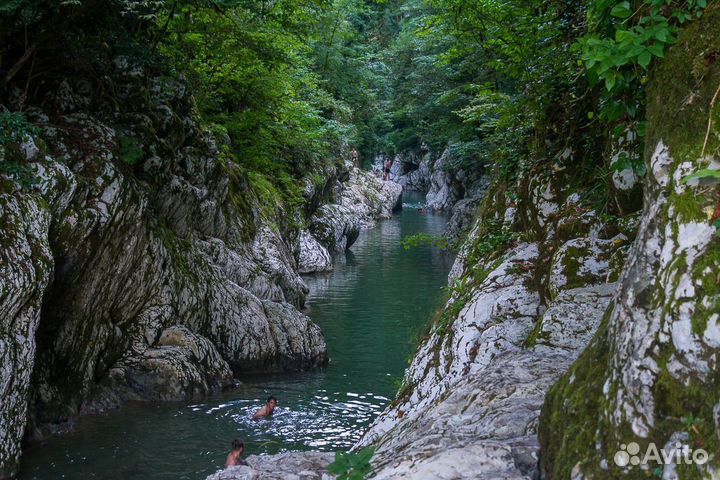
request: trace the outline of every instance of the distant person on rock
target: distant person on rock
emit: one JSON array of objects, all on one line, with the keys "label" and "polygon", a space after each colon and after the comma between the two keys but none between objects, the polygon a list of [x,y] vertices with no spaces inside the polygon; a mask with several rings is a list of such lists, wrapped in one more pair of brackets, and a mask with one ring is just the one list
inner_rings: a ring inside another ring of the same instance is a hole
[{"label": "distant person on rock", "polygon": [[231,446],[232,450],[228,455],[226,461],[226,468],[243,465],[247,466],[248,464],[245,460],[241,458],[244,451],[244,441],[237,439],[233,439]]},{"label": "distant person on rock", "polygon": [[387,181],[389,180],[391,167],[393,162],[390,158],[388,158],[385,163],[384,174],[384,180]]},{"label": "distant person on rock", "polygon": [[267,400],[266,404],[261,408],[257,411],[255,413],[252,418],[257,419],[264,417],[270,416],[275,409],[277,404],[277,400],[274,396],[270,396]]},{"label": "distant person on rock", "polygon": [[359,153],[356,148],[353,148],[351,152],[351,158],[353,165],[354,166],[359,168],[360,167],[359,162]]}]

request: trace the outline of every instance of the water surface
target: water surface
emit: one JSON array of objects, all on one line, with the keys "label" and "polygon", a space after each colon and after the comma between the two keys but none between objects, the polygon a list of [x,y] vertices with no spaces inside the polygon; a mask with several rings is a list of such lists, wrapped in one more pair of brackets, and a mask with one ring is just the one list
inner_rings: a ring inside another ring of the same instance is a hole
[{"label": "water surface", "polygon": [[[405,251],[400,244],[401,237],[421,232],[439,235],[444,229],[446,216],[422,213],[418,208],[421,196],[405,192],[405,207],[401,213],[369,230],[364,231],[350,251],[337,257],[334,272],[305,277],[310,289],[306,312],[324,331],[331,360],[326,370],[298,374],[264,375],[243,378],[239,388],[209,398],[199,404],[129,404],[110,414],[82,417],[74,432],[26,450],[22,461],[20,479],[52,480],[56,479],[151,480],[201,480],[222,466],[231,440],[238,437],[245,440],[247,454],[270,453],[291,450],[346,450],[359,438],[363,431],[390,401],[416,344],[415,338],[442,300],[440,288],[444,285],[452,260],[448,254],[426,245]],[[280,402],[272,419],[255,421],[249,419],[269,394],[276,396]]]}]

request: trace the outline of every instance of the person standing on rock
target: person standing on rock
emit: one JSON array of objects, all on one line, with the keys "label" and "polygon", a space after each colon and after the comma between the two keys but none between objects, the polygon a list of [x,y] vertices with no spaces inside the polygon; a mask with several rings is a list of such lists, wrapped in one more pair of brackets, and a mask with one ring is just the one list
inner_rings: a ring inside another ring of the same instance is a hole
[{"label": "person standing on rock", "polygon": [[257,419],[271,415],[275,409],[277,404],[277,400],[274,396],[270,396],[267,400],[266,404],[261,408],[257,411],[255,413],[252,418]]},{"label": "person standing on rock", "polygon": [[388,158],[385,163],[384,174],[384,179],[385,181],[389,180],[391,167],[393,162],[392,162],[391,158]]},{"label": "person standing on rock", "polygon": [[247,466],[248,464],[245,460],[241,458],[244,451],[244,442],[239,439],[233,439],[231,446],[232,450],[228,455],[226,461],[226,468],[243,465]]},{"label": "person standing on rock", "polygon": [[353,148],[351,152],[351,158],[353,165],[354,166],[359,168],[360,167],[359,160],[359,153],[356,148]]}]

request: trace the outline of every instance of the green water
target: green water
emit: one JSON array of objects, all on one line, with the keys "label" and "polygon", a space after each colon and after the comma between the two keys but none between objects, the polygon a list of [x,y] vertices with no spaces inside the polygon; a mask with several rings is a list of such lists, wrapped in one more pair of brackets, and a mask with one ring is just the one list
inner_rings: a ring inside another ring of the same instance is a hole
[{"label": "green water", "polygon": [[[362,233],[351,252],[338,256],[334,272],[305,278],[311,290],[306,313],[324,330],[331,361],[325,370],[298,374],[266,375],[241,379],[243,386],[192,405],[131,404],[107,415],[82,417],[73,432],[27,450],[22,461],[20,479],[201,480],[222,466],[232,438],[245,439],[247,454],[272,453],[289,450],[343,450],[349,448],[388,403],[414,349],[416,335],[442,301],[441,293],[452,259],[446,254],[430,247],[419,247],[406,252],[398,242],[403,236],[421,232],[441,234],[447,219],[443,215],[423,214],[415,207],[421,196],[406,193],[404,211]],[[270,420],[251,421],[250,416],[271,394],[279,398],[278,409]]]}]

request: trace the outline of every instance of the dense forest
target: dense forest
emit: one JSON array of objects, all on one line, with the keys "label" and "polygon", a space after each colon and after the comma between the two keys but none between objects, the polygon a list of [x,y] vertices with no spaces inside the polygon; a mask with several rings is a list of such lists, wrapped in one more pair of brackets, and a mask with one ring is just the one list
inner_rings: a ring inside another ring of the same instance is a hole
[{"label": "dense forest", "polygon": [[[552,158],[545,141],[579,146],[578,166],[589,171],[588,181],[604,182],[611,167],[602,155],[610,141],[631,132],[635,143],[642,144],[644,109],[643,87],[652,64],[675,39],[678,27],[702,15],[706,0],[676,1],[501,2],[483,1],[223,1],[219,2],[153,1],[64,1],[42,2],[11,0],[2,5],[3,139],[22,135],[23,109],[72,70],[99,87],[95,90],[107,109],[113,102],[111,88],[102,86],[107,63],[119,56],[186,79],[204,127],[230,138],[227,157],[241,165],[260,189],[269,187],[290,199],[296,195],[292,179],[312,166],[338,157],[350,146],[357,146],[366,164],[381,152],[388,155],[420,148],[452,149],[454,161],[476,170],[494,170],[512,180],[531,167],[530,158]],[[120,146],[128,163],[140,161],[136,140],[126,139]],[[643,166],[632,153],[613,169],[624,169],[628,163],[641,175]],[[600,184],[596,189],[599,202],[605,201]],[[4,164],[5,172],[22,166]]]}]

